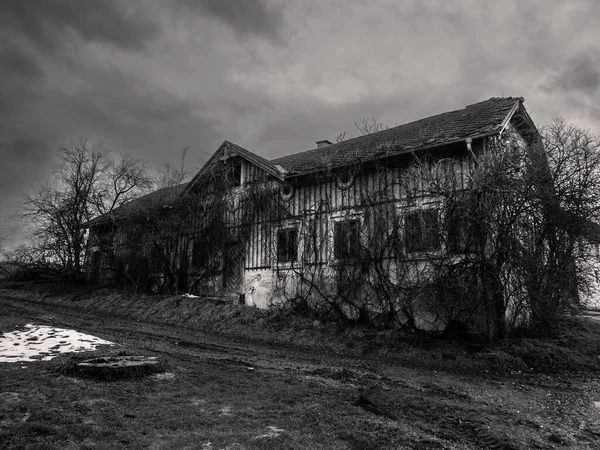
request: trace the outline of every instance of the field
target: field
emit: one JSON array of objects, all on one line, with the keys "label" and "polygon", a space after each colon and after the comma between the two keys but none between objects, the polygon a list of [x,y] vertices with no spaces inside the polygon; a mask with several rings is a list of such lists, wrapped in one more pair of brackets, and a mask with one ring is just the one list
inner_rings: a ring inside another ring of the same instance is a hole
[{"label": "field", "polygon": [[390,331],[380,332],[362,329],[339,330],[335,325],[294,317],[285,312],[265,311],[193,299],[128,296],[106,292],[84,295],[44,297],[27,292],[0,291],[0,331],[9,332],[30,323],[73,329],[119,344],[96,351],[94,355],[133,354],[158,356],[166,366],[165,372],[144,377],[109,381],[68,376],[63,369],[75,358],[66,355],[52,360],[0,364],[0,448],[7,449],[481,449],[600,449],[600,323],[589,318],[574,322],[553,340],[516,339],[493,346],[443,340],[425,340]]}]

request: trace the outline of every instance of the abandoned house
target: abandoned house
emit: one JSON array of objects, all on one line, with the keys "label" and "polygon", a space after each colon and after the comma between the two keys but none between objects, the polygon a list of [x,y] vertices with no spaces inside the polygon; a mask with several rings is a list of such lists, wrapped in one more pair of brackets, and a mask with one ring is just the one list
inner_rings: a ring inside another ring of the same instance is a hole
[{"label": "abandoned house", "polygon": [[[455,306],[446,305],[444,314],[432,311],[428,294],[434,290],[436,277],[448,281],[470,275],[455,275],[456,263],[475,250],[467,225],[442,204],[469,189],[470,175],[477,157],[510,133],[525,152],[539,135],[520,98],[507,97],[490,99],[466,107],[341,142],[317,141],[316,148],[270,160],[226,140],[189,183],[157,190],[89,222],[88,273],[91,280],[102,283],[112,280],[135,283],[139,288],[232,298],[262,308],[287,301],[326,308],[334,313],[360,319],[369,309],[387,317],[393,314],[417,329],[447,326]],[[429,289],[417,291],[414,287],[427,278]],[[460,287],[461,295],[470,296],[469,288]],[[435,262],[453,260],[452,266]]]}]

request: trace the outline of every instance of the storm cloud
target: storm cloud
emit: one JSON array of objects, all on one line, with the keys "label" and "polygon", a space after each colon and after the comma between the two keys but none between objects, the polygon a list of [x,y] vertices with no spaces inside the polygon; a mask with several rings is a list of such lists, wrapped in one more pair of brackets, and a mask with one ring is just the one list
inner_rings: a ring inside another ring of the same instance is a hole
[{"label": "storm cloud", "polygon": [[556,89],[560,89],[564,91],[577,91],[589,95],[598,95],[600,87],[600,53],[593,53],[584,55],[570,63],[558,74],[550,78],[546,90],[551,91]]},{"label": "storm cloud", "polygon": [[232,27],[233,30],[241,35],[249,34],[260,35],[273,39],[278,38],[279,29],[281,25],[282,17],[282,7],[278,4],[270,4],[263,0],[181,0],[181,4],[188,10],[203,15],[214,16],[215,18]]},{"label": "storm cloud", "polygon": [[585,128],[599,129],[600,60],[596,45],[600,38],[600,3],[593,0],[506,2],[383,0],[372,1],[188,0],[163,1],[159,0],[0,0],[0,229],[0,234],[23,229],[12,216],[32,184],[46,178],[60,144],[80,135],[102,141],[116,152],[126,151],[158,167],[179,157],[182,147],[189,147],[187,170],[196,171],[225,138],[269,158],[312,148],[318,139],[331,139],[346,130],[348,138],[359,134],[353,124],[368,116],[393,126],[497,96],[524,96],[527,109],[539,126],[559,114]]}]

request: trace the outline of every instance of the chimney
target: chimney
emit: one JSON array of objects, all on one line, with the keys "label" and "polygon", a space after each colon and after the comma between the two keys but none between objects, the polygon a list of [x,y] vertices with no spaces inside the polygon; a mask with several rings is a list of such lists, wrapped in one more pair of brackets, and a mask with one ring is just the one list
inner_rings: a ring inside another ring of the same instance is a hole
[{"label": "chimney", "polygon": [[316,142],[317,146],[317,148],[321,148],[326,147],[333,144],[328,140],[321,140]]}]

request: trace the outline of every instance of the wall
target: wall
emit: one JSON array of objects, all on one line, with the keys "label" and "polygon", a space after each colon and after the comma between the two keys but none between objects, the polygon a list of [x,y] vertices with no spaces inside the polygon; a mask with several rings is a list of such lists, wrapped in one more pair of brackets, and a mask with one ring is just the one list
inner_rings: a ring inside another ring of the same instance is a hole
[{"label": "wall", "polygon": [[[379,200],[382,205],[389,204],[394,211],[406,211],[439,204],[439,199],[423,197],[426,187],[417,179],[407,179],[408,158],[402,158],[387,165],[380,171],[375,165],[368,170],[357,167],[353,182],[345,183],[344,172],[309,177],[277,184],[281,190],[278,200],[286,212],[285,217],[270,221],[257,221],[251,228],[247,245],[243,291],[247,304],[265,308],[304,294],[310,288],[299,284],[299,273],[311,268],[317,272],[319,285],[326,295],[334,294],[336,285],[335,262],[333,256],[333,222],[347,218],[357,218],[363,223],[363,227],[372,227],[377,218],[366,210],[374,211],[372,207],[365,208],[365,204]],[[450,158],[448,168],[458,181],[459,188],[467,187],[466,174],[469,170],[466,143],[448,148],[437,149],[431,153],[438,158]],[[276,247],[276,233],[279,228],[296,227],[299,233],[298,260],[295,264],[277,262]],[[418,326],[423,329],[440,329],[445,325],[424,305],[414,305],[418,313]],[[311,259],[305,258],[305,240],[314,223],[314,231],[323,244],[316,251]],[[416,272],[426,272],[427,257],[411,255],[413,272],[405,277],[416,279]],[[484,143],[480,140],[473,143],[474,151],[481,151]],[[313,298],[318,298],[318,294],[312,292]],[[395,269],[391,267],[389,272],[393,273]]]}]

